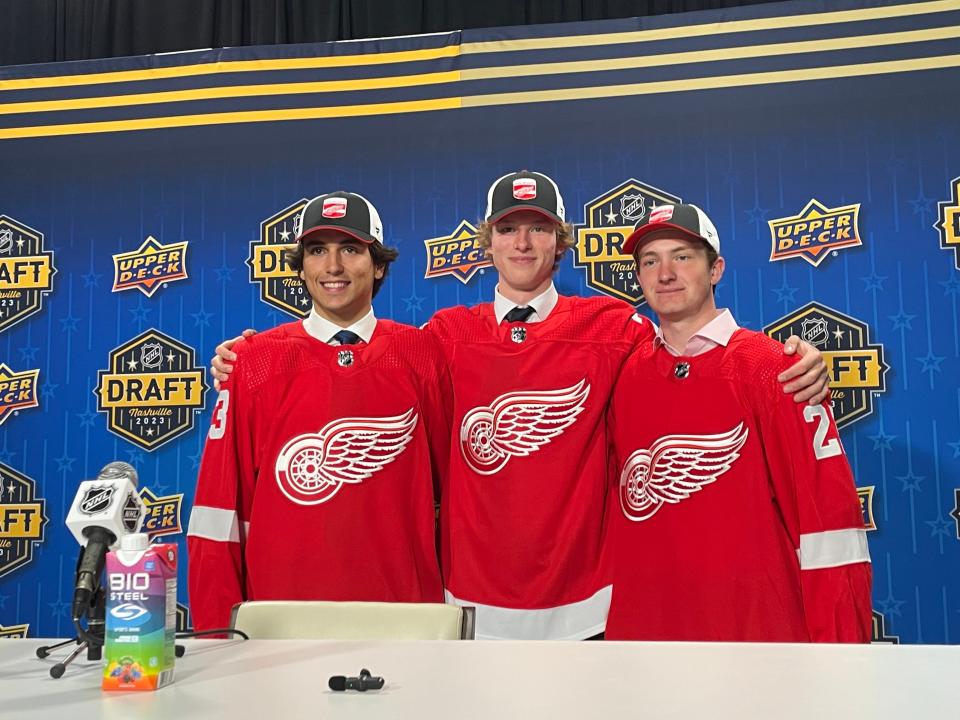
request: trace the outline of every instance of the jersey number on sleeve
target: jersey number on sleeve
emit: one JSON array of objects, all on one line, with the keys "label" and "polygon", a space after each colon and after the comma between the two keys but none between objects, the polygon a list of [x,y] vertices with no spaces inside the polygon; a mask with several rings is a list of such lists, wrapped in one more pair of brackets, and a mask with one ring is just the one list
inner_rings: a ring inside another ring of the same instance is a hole
[{"label": "jersey number on sleeve", "polygon": [[220,392],[214,407],[208,435],[209,439],[219,439],[223,437],[225,433],[227,420],[227,413],[229,405],[229,390],[225,389]]},{"label": "jersey number on sleeve", "polygon": [[839,440],[835,438],[825,439],[830,425],[830,417],[826,408],[821,405],[806,405],[803,412],[804,418],[807,423],[817,422],[813,442],[813,448],[817,461],[842,454],[843,450]]}]

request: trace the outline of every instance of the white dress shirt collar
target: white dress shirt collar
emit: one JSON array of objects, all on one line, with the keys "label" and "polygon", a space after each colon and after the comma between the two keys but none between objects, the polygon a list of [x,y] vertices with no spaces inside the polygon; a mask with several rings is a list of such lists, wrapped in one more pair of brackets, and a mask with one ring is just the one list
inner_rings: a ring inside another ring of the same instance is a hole
[{"label": "white dress shirt collar", "polygon": [[303,320],[303,327],[308,334],[322,342],[333,345],[340,344],[333,340],[333,336],[341,330],[352,331],[361,338],[364,342],[369,343],[375,330],[377,321],[371,306],[370,311],[362,318],[352,325],[346,328],[341,327],[321,316],[313,309],[308,317]]},{"label": "white dress shirt collar", "polygon": [[[548,288],[542,293],[531,300],[525,307],[532,307],[535,312],[527,319],[528,323],[545,321],[558,302],[559,295],[552,281]],[[500,294],[499,286],[495,289],[494,310],[497,324],[501,323],[508,312],[519,305]]]}]

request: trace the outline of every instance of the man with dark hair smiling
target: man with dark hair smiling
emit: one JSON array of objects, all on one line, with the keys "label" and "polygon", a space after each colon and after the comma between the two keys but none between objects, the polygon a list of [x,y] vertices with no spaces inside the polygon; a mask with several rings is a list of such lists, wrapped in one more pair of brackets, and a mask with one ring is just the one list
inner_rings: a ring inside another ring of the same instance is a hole
[{"label": "man with dark hair smiling", "polygon": [[314,302],[310,316],[301,322],[291,322],[237,343],[235,371],[221,385],[204,452],[188,534],[190,604],[197,629],[226,627],[232,605],[243,600],[283,599],[393,601],[442,601],[442,588],[435,545],[434,492],[446,464],[448,380],[446,366],[432,338],[417,329],[374,317],[371,302],[398,252],[383,245],[381,221],[373,205],[360,195],[338,191],[309,201],[298,222],[297,248],[290,259]]},{"label": "man with dark hair smiling", "polygon": [[609,504],[613,596],[606,636],[612,639],[719,641],[869,642],[872,631],[870,560],[857,493],[829,404],[799,405],[784,396],[776,377],[792,364],[774,339],[738,327],[729,310],[717,309],[712,291],[725,271],[718,233],[706,214],[696,206],[679,204],[654,208],[624,243],[624,251],[634,255],[644,295],[661,322],[654,345],[641,346],[624,364],[608,410],[619,478]]}]

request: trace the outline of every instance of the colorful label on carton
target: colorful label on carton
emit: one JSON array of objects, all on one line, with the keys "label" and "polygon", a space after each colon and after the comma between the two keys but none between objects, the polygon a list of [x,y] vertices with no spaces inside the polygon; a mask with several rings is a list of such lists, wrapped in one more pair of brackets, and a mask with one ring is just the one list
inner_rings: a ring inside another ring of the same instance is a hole
[{"label": "colorful label on carton", "polygon": [[177,549],[176,544],[156,544],[141,552],[110,552],[107,556],[107,604],[105,646],[104,650],[105,668],[102,685],[104,690],[154,690],[173,682],[177,607],[176,603]]}]

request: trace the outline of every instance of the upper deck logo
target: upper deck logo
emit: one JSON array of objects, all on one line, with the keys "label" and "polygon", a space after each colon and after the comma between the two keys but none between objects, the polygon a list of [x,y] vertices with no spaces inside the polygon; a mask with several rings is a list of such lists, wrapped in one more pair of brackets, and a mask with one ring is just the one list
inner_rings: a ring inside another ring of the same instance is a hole
[{"label": "upper deck logo", "polygon": [[33,559],[34,547],[44,541],[44,532],[48,519],[45,515],[45,500],[36,497],[36,481],[0,462],[0,577],[8,574],[14,570],[27,564]]},{"label": "upper deck logo", "polygon": [[6,626],[0,625],[0,638],[13,639],[23,639],[28,637],[29,624],[22,624],[20,625],[16,625]]},{"label": "upper deck logo", "polygon": [[424,240],[426,251],[427,264],[424,277],[429,278],[452,275],[465,284],[481,269],[493,266],[477,238],[477,228],[464,219],[451,234]]},{"label": "upper deck logo", "polygon": [[182,529],[181,518],[181,510],[183,498],[183,492],[164,496],[157,496],[149,487],[144,487],[139,494],[146,508],[146,512],[140,532],[147,533],[151,541],[159,537],[181,533]]},{"label": "upper deck logo", "polygon": [[164,245],[149,235],[137,250],[113,255],[115,277],[112,291],[117,292],[134,288],[139,290],[149,298],[160,288],[171,282],[187,278],[186,260],[188,241]]},{"label": "upper deck logo", "polygon": [[574,266],[585,270],[587,284],[596,291],[636,304],[643,300],[633,258],[620,252],[623,242],[632,233],[634,226],[655,205],[680,203],[680,198],[634,179],[630,179],[594,198],[584,205],[584,224],[575,225]]},{"label": "upper deck logo", "polygon": [[44,251],[44,238],[43,234],[5,215],[0,215],[0,332],[42,310],[43,298],[52,291],[52,277],[57,271],[53,264],[53,251]]},{"label": "upper deck logo", "polygon": [[[297,273],[289,265],[287,253],[296,248],[296,227],[299,214],[309,201],[303,198],[275,214],[261,223],[259,239],[250,242],[250,254],[246,262],[250,269],[250,283],[259,284],[262,301],[298,318],[304,318],[308,316],[312,307],[312,301]],[[325,203],[324,212],[328,209]],[[347,209],[344,203],[343,212]]]},{"label": "upper deck logo", "polygon": [[38,390],[38,383],[39,369],[28,370],[21,372],[16,372],[4,363],[0,361],[0,426],[19,409],[39,407]]},{"label": "upper deck logo", "polygon": [[811,200],[798,215],[768,221],[772,242],[770,262],[796,257],[801,257],[815,267],[819,266],[825,258],[838,249],[863,245],[858,230],[860,203],[830,209],[815,199]]},{"label": "upper deck logo", "polygon": [[884,359],[883,345],[870,343],[870,329],[866,324],[827,306],[812,302],[799,310],[778,320],[763,329],[766,334],[782,343],[793,333],[819,348],[828,367],[829,385],[832,392],[832,407],[837,427],[842,428],[873,413],[873,398],[885,390],[885,375],[889,368]]},{"label": "upper deck logo", "polygon": [[955,267],[960,270],[960,177],[952,179],[950,187],[951,196],[950,200],[938,202],[938,220],[934,226],[940,236],[940,247],[945,250],[953,250],[955,254]]},{"label": "upper deck logo", "polygon": [[207,384],[203,368],[196,365],[194,349],[152,328],[111,351],[108,370],[98,370],[98,385],[94,392],[98,401],[98,411],[108,414],[108,429],[149,452],[193,428],[195,415],[203,408]]}]

